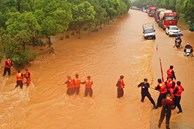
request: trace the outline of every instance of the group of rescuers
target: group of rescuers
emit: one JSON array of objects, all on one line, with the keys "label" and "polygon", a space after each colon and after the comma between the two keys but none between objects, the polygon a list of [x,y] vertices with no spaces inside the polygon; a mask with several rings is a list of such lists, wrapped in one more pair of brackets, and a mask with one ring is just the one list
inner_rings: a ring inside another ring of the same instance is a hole
[{"label": "group of rescuers", "polygon": [[[158,79],[158,84],[154,89],[159,91],[159,95],[157,100],[157,104],[155,104],[155,103],[149,92],[148,88],[150,88],[150,85],[147,78],[144,78],[144,81],[139,84],[138,87],[141,87],[141,102],[144,102],[145,97],[147,97],[153,105],[153,108],[156,109],[160,107],[162,107],[161,115],[160,116],[158,127],[160,128],[165,116],[166,116],[166,129],[170,129],[169,125],[171,114],[171,109],[175,109],[177,106],[179,110],[177,113],[182,113],[182,109],[180,104],[181,96],[181,95],[184,90],[183,86],[182,86],[180,81],[175,82],[176,78],[175,73],[173,69],[174,67],[171,65],[167,71],[167,78],[166,82],[163,82],[162,79]],[[91,80],[91,76],[87,76],[86,80],[82,82],[81,81],[78,74],[75,74],[75,78],[73,79],[69,76],[67,76],[67,81],[66,79],[65,84],[67,84],[67,94],[69,95],[73,95],[74,93],[78,95],[80,91],[80,86],[81,84],[85,84],[85,97],[90,96],[91,98],[93,94],[92,85],[93,85],[93,81]],[[26,80],[25,83],[29,86],[31,79],[31,75],[27,68],[25,73],[21,73],[19,70],[17,74],[16,75],[16,87],[20,86],[21,90],[23,86],[23,81]],[[125,85],[124,81],[124,77],[125,76],[121,75],[116,84],[117,88],[117,98],[121,98],[124,94],[124,89]],[[4,77],[8,71],[9,76],[11,72],[10,69],[13,65],[12,61],[8,58],[5,62],[5,66],[3,75]]]},{"label": "group of rescuers", "polygon": [[[27,69],[25,69],[25,73],[21,73],[19,69],[16,75],[16,84],[15,88],[16,88],[19,86],[22,90],[24,82],[27,86],[28,87],[30,85],[31,79],[30,71]],[[12,61],[8,58],[7,59],[5,62],[5,65],[3,75],[4,77],[8,72],[8,75],[11,75],[11,68],[13,65]]]},{"label": "group of rescuers", "polygon": [[[138,87],[141,87],[141,102],[144,102],[145,97],[147,97],[153,105],[153,109],[158,109],[156,108],[162,107],[162,109],[158,125],[159,129],[160,128],[163,121],[166,116],[166,129],[170,129],[169,124],[170,124],[171,110],[171,109],[175,109],[177,106],[179,110],[177,113],[177,114],[182,113],[182,109],[180,104],[181,96],[181,95],[184,90],[184,89],[180,81],[178,81],[175,83],[176,78],[175,73],[173,69],[174,67],[171,65],[167,71],[167,78],[166,82],[162,81],[162,79],[158,79],[158,85],[154,88],[152,89],[160,91],[159,92],[159,95],[157,100],[157,104],[155,104],[155,103],[149,92],[148,88],[150,88],[150,85],[147,78],[144,78],[144,81],[139,84]],[[117,98],[118,98],[122,97],[124,93],[123,89],[125,86],[124,79],[123,81],[124,77],[122,74],[116,84],[117,88]]]}]

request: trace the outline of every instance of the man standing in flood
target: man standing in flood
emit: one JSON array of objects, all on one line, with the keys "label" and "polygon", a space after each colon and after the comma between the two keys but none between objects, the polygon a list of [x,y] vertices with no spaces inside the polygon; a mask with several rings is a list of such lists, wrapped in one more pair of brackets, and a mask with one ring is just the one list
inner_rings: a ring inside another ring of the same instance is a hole
[{"label": "man standing in flood", "polygon": [[162,105],[161,101],[162,103],[162,99],[165,99],[166,98],[167,90],[165,83],[161,81],[163,80],[159,79],[158,80],[158,84],[155,88],[156,91],[157,89],[160,93],[159,96],[157,100],[157,104],[156,108],[163,106]]},{"label": "man standing in flood", "polygon": [[167,78],[171,78],[176,80],[176,78],[174,70],[173,71],[174,66],[172,64],[167,71]]},{"label": "man standing in flood", "polygon": [[26,82],[25,83],[27,84],[27,88],[28,87],[31,81],[31,75],[29,70],[27,69],[25,69],[26,73],[25,71],[24,76],[26,78]]},{"label": "man standing in flood", "polygon": [[75,91],[74,87],[73,78],[72,80],[70,76],[67,76],[67,80],[66,80],[65,84],[67,84],[67,94],[69,95],[73,95]]},{"label": "man standing in flood", "polygon": [[182,86],[180,81],[177,81],[177,84],[174,88],[173,95],[174,93],[174,101],[175,107],[172,108],[175,109],[176,107],[177,106],[179,110],[177,113],[182,113],[182,109],[180,104],[181,96],[181,95],[184,90],[183,86]]},{"label": "man standing in flood", "polygon": [[8,58],[7,59],[5,62],[5,66],[3,76],[5,76],[8,71],[8,75],[12,74],[11,73],[11,68],[13,64],[11,60]]},{"label": "man standing in flood", "polygon": [[123,97],[124,93],[123,87],[124,89],[125,84],[123,78],[124,80],[124,76],[122,74],[116,84],[117,88],[117,98]]},{"label": "man standing in flood", "polygon": [[93,94],[92,84],[93,86],[93,81],[91,80],[91,76],[87,76],[87,79],[83,82],[81,83],[84,84],[85,84],[85,97],[87,97],[89,95],[91,98]]},{"label": "man standing in flood", "polygon": [[162,102],[162,108],[160,117],[158,127],[160,128],[163,121],[166,115],[166,129],[170,129],[169,124],[170,124],[171,110],[174,105],[173,101],[170,97],[170,93],[169,95],[168,93],[167,98],[163,99]]},{"label": "man standing in flood", "polygon": [[79,75],[77,74],[75,74],[75,79],[72,81],[74,81],[75,93],[78,95],[80,91],[80,86],[81,80],[80,82]]},{"label": "man standing in flood", "polygon": [[23,75],[20,71],[19,69],[18,72],[16,75],[16,84],[15,88],[17,88],[19,85],[22,90],[23,86],[23,79],[24,79]]},{"label": "man standing in flood", "polygon": [[148,89],[150,86],[149,82],[148,84],[148,79],[146,78],[144,78],[144,81],[139,84],[138,87],[141,87],[141,102],[144,102],[145,97],[149,97],[148,98],[153,105],[153,108],[157,108],[156,107],[155,103],[148,90]]}]

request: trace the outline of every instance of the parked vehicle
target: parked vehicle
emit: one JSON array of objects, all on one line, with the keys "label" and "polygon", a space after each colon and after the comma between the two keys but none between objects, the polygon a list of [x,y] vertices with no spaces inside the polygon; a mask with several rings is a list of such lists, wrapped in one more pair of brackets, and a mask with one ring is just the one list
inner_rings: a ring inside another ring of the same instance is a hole
[{"label": "parked vehicle", "polygon": [[161,11],[159,16],[160,16],[159,26],[164,29],[165,29],[170,25],[177,25],[178,20],[177,13],[176,12],[172,12],[172,10],[164,10],[166,11]]},{"label": "parked vehicle", "polygon": [[154,16],[156,12],[156,7],[149,7],[147,11],[148,11],[147,14],[148,12],[148,16],[153,17],[154,17]]},{"label": "parked vehicle", "polygon": [[170,36],[177,36],[175,37],[179,36],[182,36],[183,35],[180,30],[177,26],[170,26],[172,25],[168,26],[165,30],[166,34]]},{"label": "parked vehicle", "polygon": [[142,29],[143,27],[143,32],[145,40],[146,39],[156,39],[154,26],[153,25],[152,23],[145,23],[147,24],[143,24]]},{"label": "parked vehicle", "polygon": [[162,8],[158,8],[156,11],[155,15],[154,16],[156,22],[158,23],[160,20],[160,16],[159,16],[161,11],[165,11],[167,9]]}]

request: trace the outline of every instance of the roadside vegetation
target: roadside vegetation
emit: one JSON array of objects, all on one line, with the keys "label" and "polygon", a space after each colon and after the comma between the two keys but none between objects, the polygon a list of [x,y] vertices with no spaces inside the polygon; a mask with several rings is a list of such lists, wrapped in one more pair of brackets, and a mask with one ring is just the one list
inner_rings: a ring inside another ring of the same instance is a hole
[{"label": "roadside vegetation", "polygon": [[130,0],[0,0],[0,62],[3,57],[9,57],[13,62],[15,67],[21,67],[27,64],[31,61],[36,57],[36,53],[30,51],[29,47],[36,46],[45,45],[44,39],[51,50],[53,49],[52,46],[51,37],[59,33],[63,33],[67,31],[74,31],[80,34],[82,29],[89,31],[102,27],[102,25],[107,24],[111,21],[128,12],[130,5]]},{"label": "roadside vegetation", "polygon": [[193,23],[194,21],[194,14],[193,16],[194,8],[194,0],[138,0],[132,3],[132,5],[136,6],[141,8],[142,7],[147,5],[151,6],[155,6],[159,8],[163,8],[170,9],[177,12],[179,15],[179,21],[181,21],[181,23],[185,23],[189,21]]}]

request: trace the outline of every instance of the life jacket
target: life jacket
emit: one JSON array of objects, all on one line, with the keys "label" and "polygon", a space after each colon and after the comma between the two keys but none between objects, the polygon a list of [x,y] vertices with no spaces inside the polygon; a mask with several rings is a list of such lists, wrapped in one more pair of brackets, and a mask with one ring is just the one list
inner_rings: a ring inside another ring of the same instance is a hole
[{"label": "life jacket", "polygon": [[125,85],[123,79],[121,79],[119,80],[120,84],[120,87],[123,88],[124,88]]},{"label": "life jacket", "polygon": [[25,79],[26,77],[26,82],[29,83],[30,83],[31,80],[30,73],[28,70],[24,75]]},{"label": "life jacket", "polygon": [[11,60],[7,60],[5,64],[6,69],[7,68],[9,68],[13,65],[12,64]]},{"label": "life jacket", "polygon": [[93,83],[93,81],[92,80],[88,80],[88,78],[85,82],[85,88],[91,88]]},{"label": "life jacket", "polygon": [[18,81],[22,81],[23,80],[23,76],[22,73],[18,73],[16,76],[16,80]]},{"label": "life jacket", "polygon": [[168,77],[172,77],[174,75],[172,74],[173,70],[172,69],[168,69],[167,71],[167,75]]},{"label": "life jacket", "polygon": [[173,100],[168,98],[166,98],[162,100],[162,106],[163,104],[164,108],[168,108],[165,110],[171,109],[174,105]]},{"label": "life jacket", "polygon": [[167,93],[167,89],[165,83],[161,83],[159,84],[160,88],[160,94],[164,94]]},{"label": "life jacket", "polygon": [[176,94],[174,95],[177,96],[181,96],[181,95],[184,90],[184,87],[183,89],[182,85],[178,86],[175,86],[174,91],[177,87],[178,89],[178,90]]},{"label": "life jacket", "polygon": [[168,81],[166,83],[167,89],[168,89],[172,88],[173,84],[173,80]]},{"label": "life jacket", "polygon": [[77,78],[75,78],[74,81],[74,86],[76,87],[80,87],[81,80]]},{"label": "life jacket", "polygon": [[74,88],[74,83],[72,79],[68,79],[67,82],[67,88]]},{"label": "life jacket", "polygon": [[30,78],[30,72],[28,70],[24,75],[25,78]]}]

